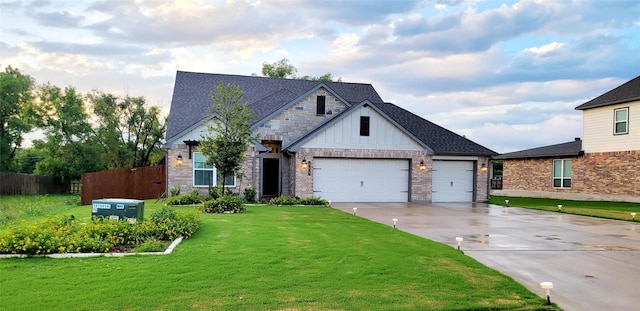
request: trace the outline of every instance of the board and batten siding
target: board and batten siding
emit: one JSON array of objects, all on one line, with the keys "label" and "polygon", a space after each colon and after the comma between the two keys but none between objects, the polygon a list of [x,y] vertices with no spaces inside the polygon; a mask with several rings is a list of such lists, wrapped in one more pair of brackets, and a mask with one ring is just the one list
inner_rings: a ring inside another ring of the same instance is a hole
[{"label": "board and batten siding", "polygon": [[[362,149],[391,150],[412,150],[416,151],[425,150],[422,146],[376,111],[369,107],[361,107],[356,111],[354,111],[321,132],[304,144],[304,148]],[[366,116],[370,117],[370,127],[369,136],[360,136],[360,116]]]},{"label": "board and batten siding", "polygon": [[[625,103],[589,109],[583,111],[583,150],[587,153],[606,152],[640,150],[640,101],[634,101]],[[618,135],[614,135],[614,110],[620,108],[624,108],[629,107],[629,113],[628,134]]]}]

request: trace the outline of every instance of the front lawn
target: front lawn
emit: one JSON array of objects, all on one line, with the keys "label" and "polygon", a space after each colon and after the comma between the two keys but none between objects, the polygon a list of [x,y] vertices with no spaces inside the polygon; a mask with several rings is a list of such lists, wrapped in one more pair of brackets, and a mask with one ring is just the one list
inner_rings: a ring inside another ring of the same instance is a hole
[{"label": "front lawn", "polygon": [[[249,206],[244,214],[201,214],[201,227],[194,235],[177,247],[170,256],[132,256],[120,258],[59,259],[39,258],[0,260],[0,309],[23,310],[372,310],[559,310],[544,305],[545,301],[510,278],[484,266],[450,246],[437,243],[328,207],[303,207]],[[159,210],[162,206],[149,199],[145,204],[145,210]]]},{"label": "front lawn", "polygon": [[[581,201],[543,198],[512,197],[500,196],[491,196],[490,204],[506,206],[506,200],[509,200],[508,206],[528,208],[535,209],[581,215],[612,219],[631,221],[632,219],[631,212],[637,213],[635,220],[640,222],[640,203],[618,202],[594,201]],[[558,208],[558,205],[562,205],[561,209]]]}]

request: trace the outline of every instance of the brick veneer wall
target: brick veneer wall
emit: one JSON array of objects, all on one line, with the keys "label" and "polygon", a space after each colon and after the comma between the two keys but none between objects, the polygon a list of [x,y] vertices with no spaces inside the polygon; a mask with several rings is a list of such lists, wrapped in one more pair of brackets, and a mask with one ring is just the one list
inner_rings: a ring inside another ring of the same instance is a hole
[{"label": "brick veneer wall", "polygon": [[[503,160],[503,190],[500,194],[508,194],[507,190],[522,190],[546,193],[548,197],[561,197],[553,194],[586,194],[585,199],[594,198],[609,199],[613,196],[622,196],[628,200],[640,200],[640,151],[589,153],[579,157],[572,157],[572,186],[568,188],[554,188],[552,181],[552,168],[553,158]],[[570,198],[580,199],[580,196],[564,196]]]},{"label": "brick veneer wall", "polygon": [[[172,149],[168,149],[167,169],[168,177],[167,187],[169,191],[175,187],[179,187],[182,194],[190,193],[194,189],[198,189],[199,193],[204,196],[208,195],[208,187],[193,187],[193,159],[189,157],[189,150],[187,145],[183,144],[174,144]],[[227,188],[238,193],[243,194],[245,188],[254,187],[259,190],[260,177],[256,174],[252,174],[254,165],[258,173],[261,165],[259,160],[254,161],[254,157],[257,153],[250,148],[245,154],[245,161],[241,167],[242,178],[236,178],[236,187]],[[177,158],[180,154],[183,159],[182,165],[177,166]],[[192,152],[198,152],[197,147],[192,147]]]}]

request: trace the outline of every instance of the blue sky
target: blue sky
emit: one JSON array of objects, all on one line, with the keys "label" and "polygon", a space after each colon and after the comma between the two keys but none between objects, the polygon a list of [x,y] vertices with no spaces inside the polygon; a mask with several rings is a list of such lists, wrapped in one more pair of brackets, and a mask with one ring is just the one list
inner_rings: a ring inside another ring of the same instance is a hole
[{"label": "blue sky", "polygon": [[298,68],[298,75],[318,76],[329,72],[347,82],[371,83],[385,101],[392,102],[420,116],[501,153],[570,141],[582,135],[582,117],[575,107],[639,75],[640,71],[640,0],[543,1],[417,0],[366,0],[154,1],[110,0],[106,1],[56,0],[17,1],[3,0],[0,4],[0,65],[17,67],[41,84],[48,82],[60,86],[73,86],[82,92],[97,90],[146,98],[150,104],[160,106],[168,113],[176,70],[247,75],[260,72],[263,62],[275,62],[285,57]]}]

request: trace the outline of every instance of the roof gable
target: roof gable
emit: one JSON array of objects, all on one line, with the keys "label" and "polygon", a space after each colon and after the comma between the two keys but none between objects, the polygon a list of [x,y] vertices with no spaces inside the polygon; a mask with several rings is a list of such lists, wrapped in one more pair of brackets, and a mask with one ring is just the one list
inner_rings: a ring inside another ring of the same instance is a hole
[{"label": "roof gable", "polygon": [[319,81],[292,79],[270,78],[266,77],[200,73],[177,71],[170,111],[168,119],[166,136],[168,141],[193,126],[206,121],[212,101],[211,93],[219,83],[237,85],[244,93],[244,99],[257,116],[254,124],[259,122],[311,91],[320,87],[324,87],[329,91],[349,105],[357,104],[365,100],[373,102],[382,102],[381,98],[370,84]]},{"label": "roof gable", "polygon": [[374,110],[382,119],[387,121],[404,134],[406,134],[409,139],[415,142],[416,146],[426,149],[428,153],[432,154],[434,152],[419,139],[405,129],[375,105],[368,101],[365,101],[352,107],[338,116],[329,120],[311,132],[285,147],[283,148],[297,153],[303,145],[315,139],[319,134],[328,130],[332,126],[338,124],[360,109],[368,107]]},{"label": "roof gable", "polygon": [[575,110],[583,110],[600,107],[622,103],[631,101],[640,100],[640,76],[635,78],[603,94],[583,104],[576,107]]},{"label": "roof gable", "polygon": [[498,153],[433,123],[414,114],[402,108],[390,103],[375,104],[382,111],[383,111],[400,125],[434,151],[435,155],[483,155],[488,156],[497,155]]},{"label": "roof gable", "polygon": [[495,160],[522,159],[529,158],[540,158],[557,157],[578,156],[583,154],[582,147],[582,140],[576,138],[575,140],[570,142],[546,146],[518,151],[504,154],[494,157]]}]

